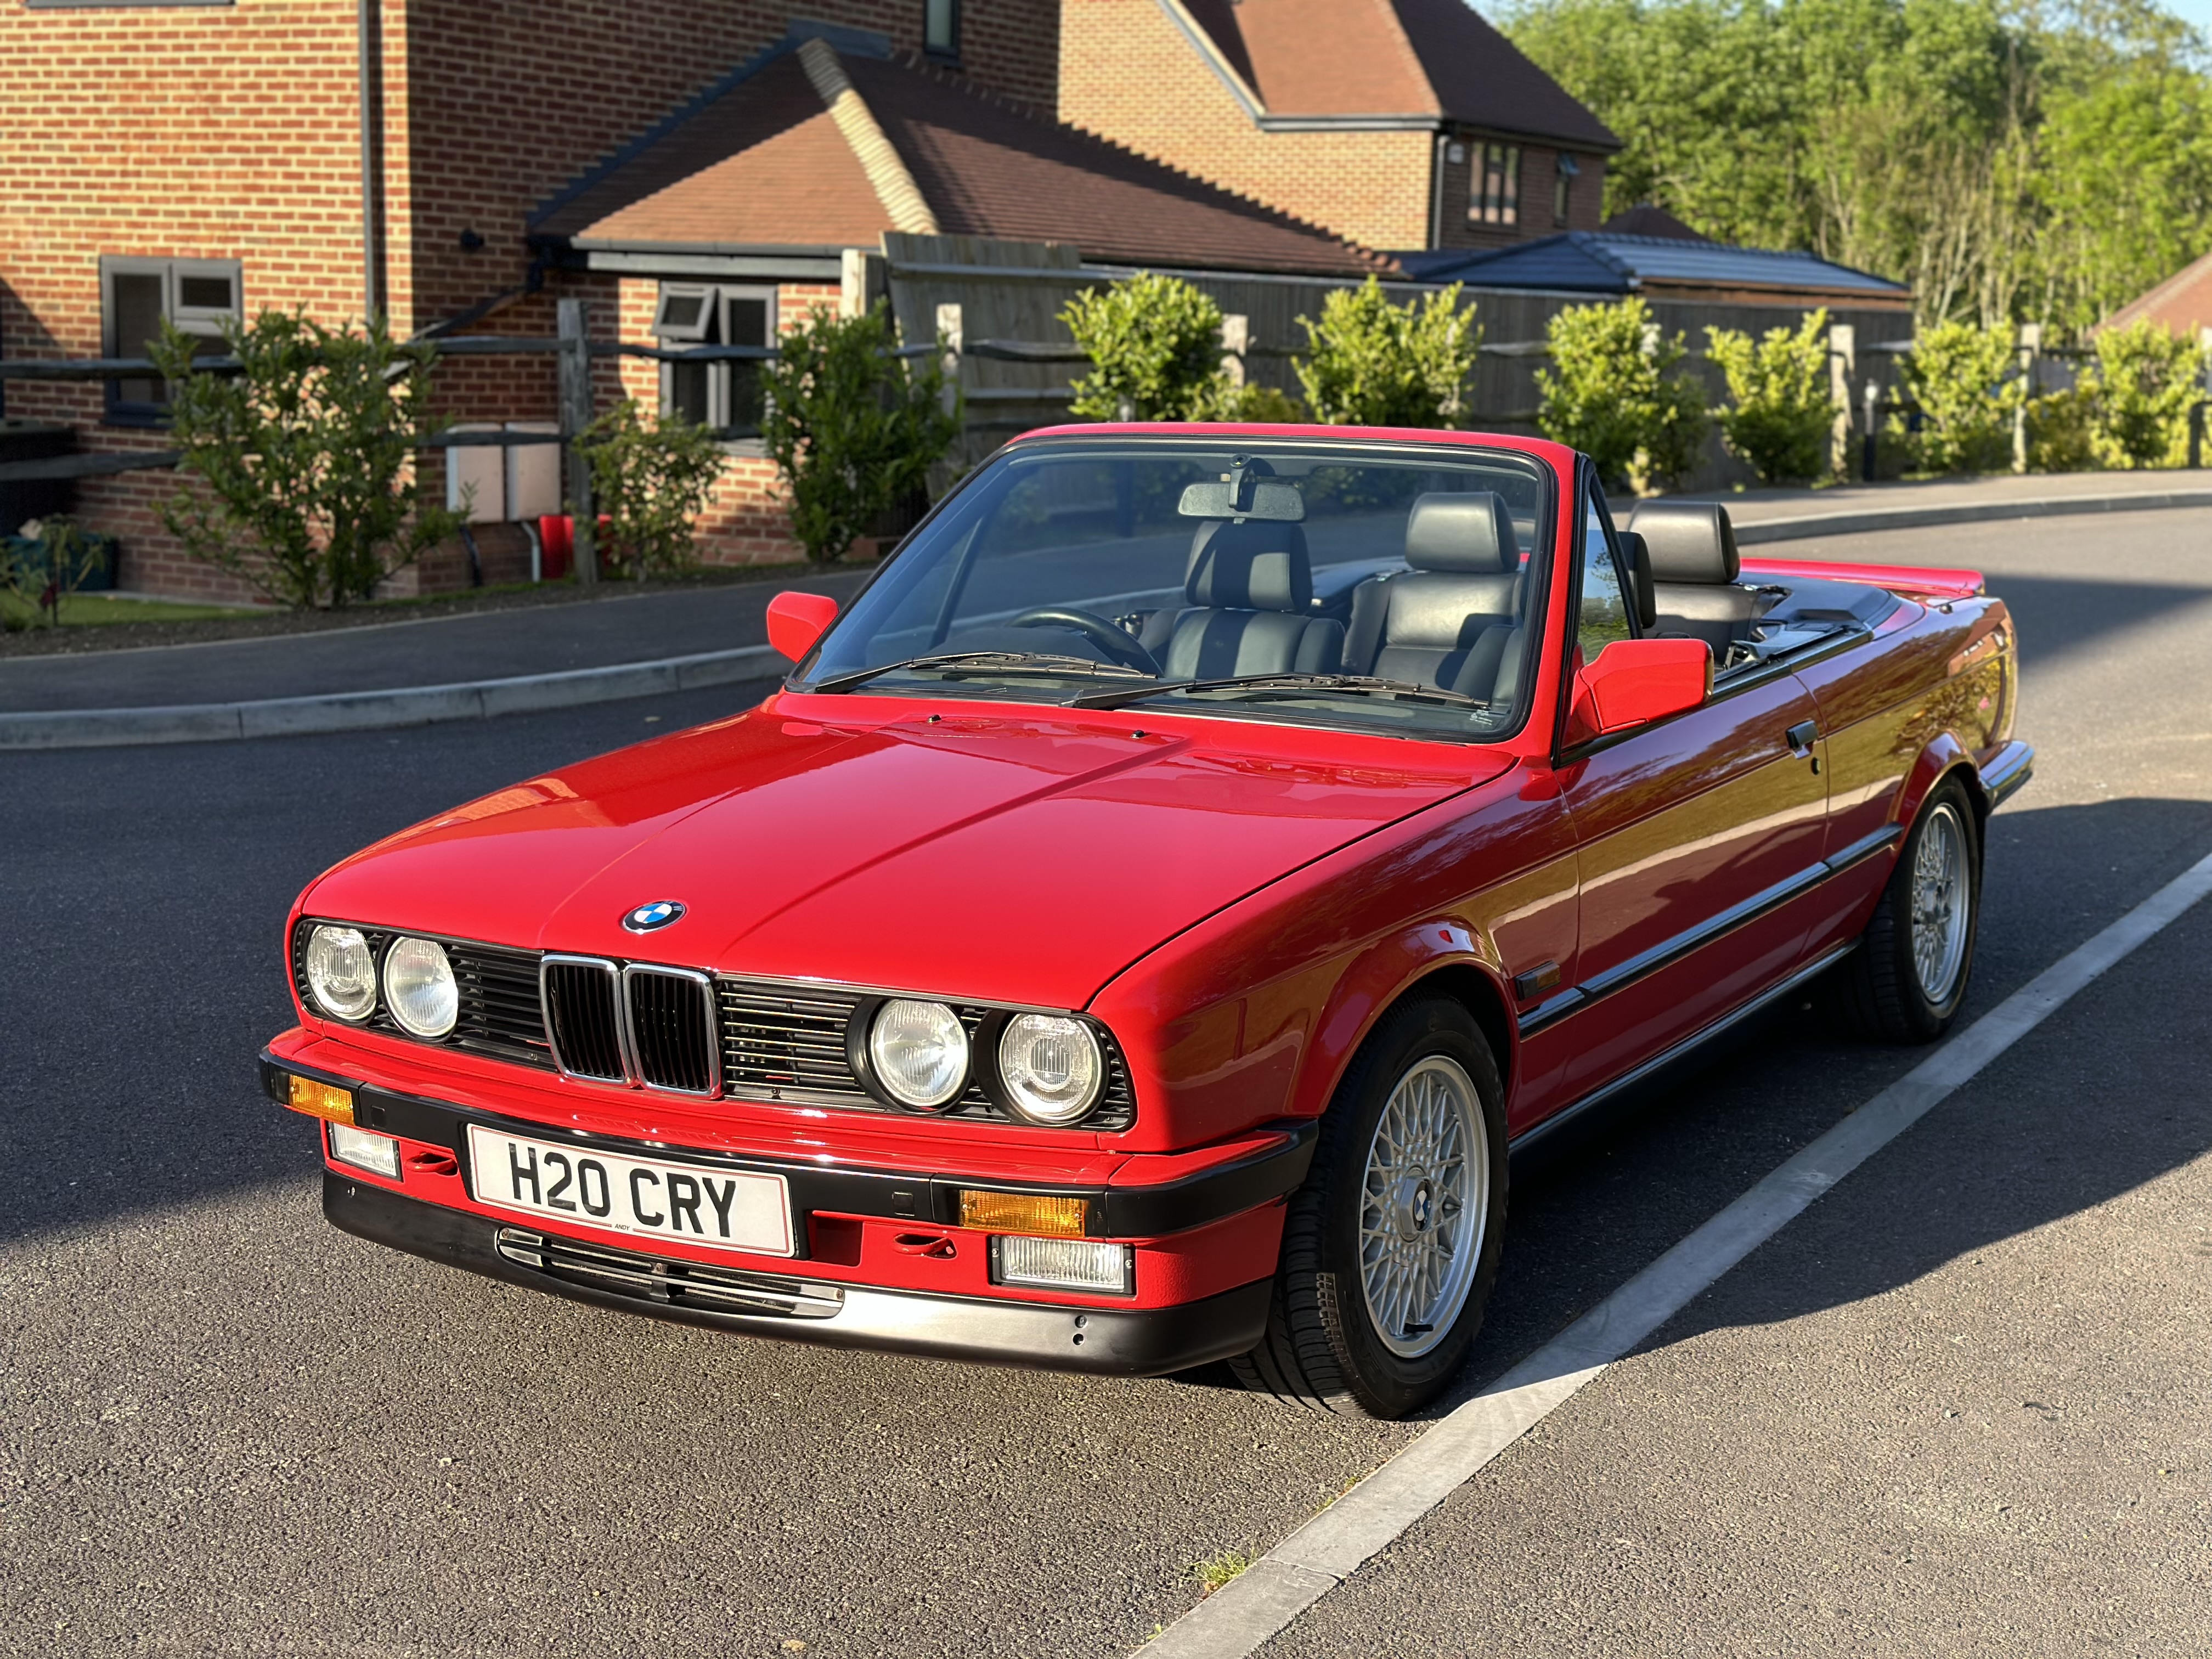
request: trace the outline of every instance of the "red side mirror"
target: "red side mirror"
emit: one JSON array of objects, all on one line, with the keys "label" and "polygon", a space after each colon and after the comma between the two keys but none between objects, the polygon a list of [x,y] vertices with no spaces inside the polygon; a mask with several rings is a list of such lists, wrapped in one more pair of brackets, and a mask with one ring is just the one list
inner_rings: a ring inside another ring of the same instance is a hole
[{"label": "red side mirror", "polygon": [[1702,640],[1649,639],[1618,640],[1606,646],[1577,676],[1576,724],[1592,735],[1602,735],[1647,724],[1701,706],[1710,693],[1714,664],[1711,649]]},{"label": "red side mirror", "polygon": [[787,590],[776,595],[767,606],[766,617],[769,644],[778,653],[795,663],[804,658],[838,616],[839,602],[829,596]]}]

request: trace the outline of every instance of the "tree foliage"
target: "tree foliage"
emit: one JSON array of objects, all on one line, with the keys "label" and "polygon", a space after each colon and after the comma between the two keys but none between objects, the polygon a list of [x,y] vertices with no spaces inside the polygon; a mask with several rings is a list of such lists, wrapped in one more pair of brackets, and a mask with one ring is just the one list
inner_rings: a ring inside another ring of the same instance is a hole
[{"label": "tree foliage", "polygon": [[683,570],[695,562],[696,523],[722,471],[724,457],[709,428],[673,415],[648,416],[635,399],[625,399],[594,421],[575,441],[591,466],[595,511],[604,518],[597,549],[611,569],[638,579]]},{"label": "tree foliage", "polygon": [[415,462],[416,442],[443,425],[428,414],[432,347],[395,341],[380,317],[365,329],[326,327],[300,313],[269,311],[248,325],[227,324],[222,338],[240,369],[222,374],[194,367],[196,340],[167,325],[150,354],[170,388],[171,441],[182,455],[178,470],[199,488],[183,487],[162,507],[164,522],[191,556],[238,575],[271,597],[300,608],[339,606],[369,597],[378,583],[459,529],[464,515],[422,501]]},{"label": "tree foliage", "polygon": [[1827,473],[1835,416],[1829,373],[1829,313],[1822,308],[1807,315],[1796,331],[1777,326],[1756,342],[1741,331],[1708,326],[1709,356],[1724,374],[1732,402],[1716,414],[1726,445],[1769,483],[1806,483]]},{"label": "tree foliage", "polygon": [[1633,297],[1614,304],[1567,307],[1553,314],[1547,328],[1552,365],[1535,375],[1541,403],[1537,423],[1547,436],[1588,453],[1607,483],[1628,482],[1638,490],[1676,487],[1695,465],[1708,423],[1702,390],[1694,377],[1679,368],[1687,353],[1681,335],[1664,336],[1643,299]]},{"label": "tree foliage", "polygon": [[1215,301],[1184,279],[1144,271],[1103,289],[1087,289],[1073,298],[1060,313],[1092,365],[1092,373],[1073,380],[1071,410],[1079,417],[1105,421],[1205,421],[1234,413],[1240,394],[1223,367],[1222,313]]},{"label": "tree foliage", "polygon": [[1904,381],[1919,410],[1917,423],[1897,422],[1891,430],[1907,443],[1914,471],[1946,474],[1987,473],[2006,470],[2012,463],[2014,412],[2022,392],[2013,330],[1954,320],[1923,331],[1903,364]]},{"label": "tree foliage", "polygon": [[1372,276],[1359,289],[1333,289],[1325,296],[1320,321],[1300,316],[1309,349],[1294,367],[1315,418],[1323,423],[1412,428],[1450,428],[1464,423],[1467,382],[1474,367],[1482,333],[1471,305],[1462,307],[1461,284],[1395,306]]},{"label": "tree foliage", "polygon": [[926,488],[928,472],[950,450],[962,428],[957,398],[948,401],[941,368],[934,355],[915,361],[899,356],[889,313],[881,306],[862,315],[845,319],[819,305],[778,338],[779,358],[765,366],[763,436],[788,489],[792,529],[812,561],[835,561],[889,508]]}]

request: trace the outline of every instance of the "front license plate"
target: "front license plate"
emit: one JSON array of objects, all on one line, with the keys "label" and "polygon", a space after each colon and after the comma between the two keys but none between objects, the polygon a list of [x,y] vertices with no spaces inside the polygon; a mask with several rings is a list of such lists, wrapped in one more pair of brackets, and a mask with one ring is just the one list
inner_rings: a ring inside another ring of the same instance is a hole
[{"label": "front license plate", "polygon": [[757,1254],[791,1255],[794,1248],[787,1184],[782,1176],[593,1152],[521,1138],[471,1124],[468,1132],[473,1192],[480,1203],[646,1237]]}]

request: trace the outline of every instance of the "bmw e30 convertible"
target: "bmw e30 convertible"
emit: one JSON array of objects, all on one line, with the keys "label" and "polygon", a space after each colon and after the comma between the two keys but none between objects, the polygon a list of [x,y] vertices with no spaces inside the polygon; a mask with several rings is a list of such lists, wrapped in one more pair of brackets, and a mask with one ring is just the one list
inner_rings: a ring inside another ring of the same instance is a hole
[{"label": "bmw e30 convertible", "polygon": [[1106,1373],[1158,1375],[1225,1360],[1249,1386],[1334,1409],[1397,1416],[1435,1397],[1466,1358],[1498,1267],[1511,1170],[1811,981],[1869,1038],[1925,1043],[1954,1018],[1972,969],[1984,820],[2029,775],[2032,751],[2011,738],[2018,659],[2008,612],[1972,572],[1741,559],[1722,506],[1646,501],[1619,528],[1587,459],[1547,441],[1469,434],[1322,428],[1109,425],[1041,430],[1007,445],[949,494],[848,604],[787,592],[769,605],[770,641],[795,666],[772,696],[742,714],[522,781],[381,841],[318,878],[293,907],[284,943],[299,1020],[262,1054],[264,1087],[321,1124],[325,1215],[362,1238],[585,1302],[756,1335]]}]

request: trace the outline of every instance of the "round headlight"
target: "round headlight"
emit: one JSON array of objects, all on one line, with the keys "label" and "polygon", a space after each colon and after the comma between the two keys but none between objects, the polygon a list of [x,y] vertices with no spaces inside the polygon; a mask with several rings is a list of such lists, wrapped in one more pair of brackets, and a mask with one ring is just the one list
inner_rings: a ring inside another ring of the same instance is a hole
[{"label": "round headlight", "polygon": [[954,1101],[964,1085],[969,1065],[967,1033],[953,1010],[940,1003],[902,999],[886,1001],[876,1014],[868,1035],[868,1054],[878,1080],[895,1100],[915,1109],[934,1109]]},{"label": "round headlight", "polygon": [[376,975],[373,955],[364,934],[356,928],[321,925],[312,931],[305,957],[305,968],[309,988],[317,1004],[330,1016],[352,1024],[367,1019],[375,1008]]},{"label": "round headlight", "polygon": [[382,975],[386,1006],[398,1023],[408,1032],[424,1038],[442,1036],[454,1027],[458,1012],[458,988],[444,948],[432,940],[404,936],[393,943],[386,954]]},{"label": "round headlight", "polygon": [[1105,1068],[1097,1035],[1083,1021],[1060,1016],[1022,1014],[1008,1022],[999,1045],[999,1070],[1010,1106],[1021,1116],[1035,1123],[1056,1127],[1074,1123],[1090,1110],[1099,1097]]}]

